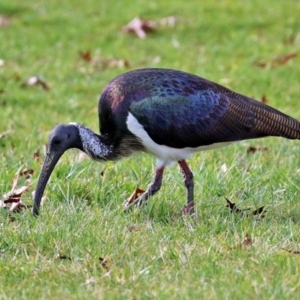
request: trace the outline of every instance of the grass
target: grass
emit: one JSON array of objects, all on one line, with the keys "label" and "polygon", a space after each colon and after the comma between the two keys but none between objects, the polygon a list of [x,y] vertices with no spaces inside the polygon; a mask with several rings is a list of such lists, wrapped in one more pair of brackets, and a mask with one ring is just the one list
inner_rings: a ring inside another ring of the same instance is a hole
[{"label": "grass", "polygon": [[[178,166],[173,166],[166,171],[162,191],[150,201],[150,205],[124,215],[121,204],[136,187],[145,188],[154,171],[154,159],[146,155],[138,155],[114,164],[103,165],[79,159],[78,152],[71,151],[63,157],[47,187],[47,200],[38,219],[33,218],[29,211],[15,216],[16,220],[12,223],[4,209],[0,209],[0,299],[264,299],[297,299],[300,292],[299,279],[300,256],[285,250],[299,251],[299,230],[300,206],[299,202],[300,170],[299,142],[270,138],[261,140],[248,141],[225,148],[197,154],[190,161],[190,167],[194,170],[198,217],[181,219],[178,214],[185,203],[185,192]],[[0,27],[0,59],[5,62],[0,68],[0,131],[13,130],[12,134],[0,140],[0,195],[10,190],[13,178],[20,169],[31,168],[35,170],[32,191],[36,184],[41,164],[33,159],[33,153],[40,148],[42,158],[49,131],[58,123],[81,122],[98,131],[97,100],[102,89],[111,79],[128,70],[124,68],[97,68],[79,58],[79,52],[90,51],[92,55],[112,59],[127,59],[131,69],[146,67],[165,67],[184,70],[223,84],[241,93],[260,99],[265,95],[269,104],[300,119],[299,91],[300,1],[184,1],[117,1],[113,2],[89,0],[83,1],[18,1],[1,0],[0,14],[11,18],[10,26]],[[161,27],[145,40],[121,33],[121,28],[136,16],[157,20],[171,15],[177,16],[178,20],[173,28]],[[267,212],[264,219],[231,214],[226,207],[225,196],[242,208],[266,206]],[[22,84],[31,76],[37,76],[46,81],[51,90],[47,91],[37,86],[23,88]],[[272,59],[296,52],[298,56],[281,66],[272,67]],[[248,145],[269,147],[267,151],[246,155]],[[247,234],[254,243],[248,247],[239,247]],[[256,61],[268,63],[264,69],[256,66]],[[223,163],[228,167],[226,173],[222,169]],[[32,202],[29,192],[26,201]]]}]

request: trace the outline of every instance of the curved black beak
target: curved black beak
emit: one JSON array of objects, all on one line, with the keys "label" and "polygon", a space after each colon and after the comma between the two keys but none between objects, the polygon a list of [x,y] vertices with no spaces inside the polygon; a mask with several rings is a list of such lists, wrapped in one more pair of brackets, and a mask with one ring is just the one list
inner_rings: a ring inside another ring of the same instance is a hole
[{"label": "curved black beak", "polygon": [[65,151],[71,148],[77,148],[83,151],[83,148],[78,128],[74,124],[65,125],[63,124],[57,125],[51,133],[49,139],[48,147],[48,151],[45,159],[43,165],[38,182],[34,198],[33,213],[36,217],[39,215],[39,210],[42,197],[46,186],[52,172],[58,161]]},{"label": "curved black beak", "polygon": [[45,158],[36,189],[34,199],[33,212],[34,216],[38,216],[39,214],[39,210],[42,197],[46,186],[51,174],[53,170],[63,153],[64,152],[58,151],[60,152],[55,152],[47,154],[46,158]]}]

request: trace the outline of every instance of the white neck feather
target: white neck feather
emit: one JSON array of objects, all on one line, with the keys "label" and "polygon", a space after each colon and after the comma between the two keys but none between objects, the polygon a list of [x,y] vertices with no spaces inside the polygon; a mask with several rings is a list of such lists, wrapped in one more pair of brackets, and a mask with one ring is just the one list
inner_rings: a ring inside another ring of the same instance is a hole
[{"label": "white neck feather", "polygon": [[83,148],[86,154],[88,154],[92,159],[97,160],[105,160],[111,154],[113,150],[113,146],[104,144],[100,136],[93,132],[92,130],[85,126],[81,124],[75,123],[70,123],[78,128],[80,137],[82,142]]}]

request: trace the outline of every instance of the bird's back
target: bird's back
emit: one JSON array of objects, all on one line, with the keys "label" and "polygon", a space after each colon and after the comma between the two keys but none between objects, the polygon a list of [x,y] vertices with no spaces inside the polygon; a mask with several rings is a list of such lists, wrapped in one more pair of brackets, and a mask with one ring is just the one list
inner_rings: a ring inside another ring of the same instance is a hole
[{"label": "bird's back", "polygon": [[300,122],[260,102],[234,92],[222,86],[202,78],[184,72],[166,69],[141,69],[126,73],[116,78],[107,85],[99,101],[99,112],[101,133],[107,135],[121,136],[129,132],[126,122],[130,113],[136,119],[155,143],[175,148],[196,147],[223,142],[228,142],[267,136],[280,136],[292,139],[300,139]]}]

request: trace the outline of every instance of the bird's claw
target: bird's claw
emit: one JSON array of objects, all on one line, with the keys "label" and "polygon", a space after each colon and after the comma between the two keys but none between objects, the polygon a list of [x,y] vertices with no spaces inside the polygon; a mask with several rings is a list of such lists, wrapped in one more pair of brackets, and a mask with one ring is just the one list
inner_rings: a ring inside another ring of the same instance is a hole
[{"label": "bird's claw", "polygon": [[181,212],[181,216],[191,216],[195,214],[195,206],[194,202],[190,202],[188,205],[184,206]]},{"label": "bird's claw", "polygon": [[131,197],[130,198],[123,202],[123,207],[125,212],[127,212],[132,209],[134,208],[132,207],[140,207],[140,206],[145,204],[148,202],[142,197],[138,197],[138,198],[133,200]]}]

